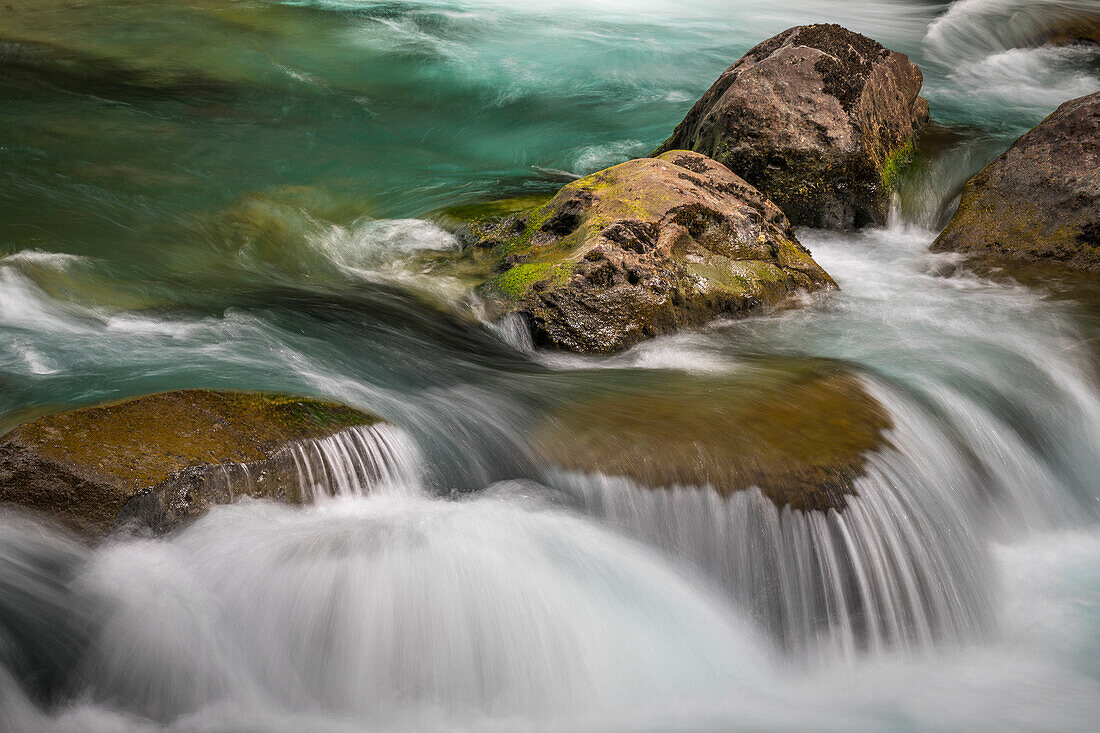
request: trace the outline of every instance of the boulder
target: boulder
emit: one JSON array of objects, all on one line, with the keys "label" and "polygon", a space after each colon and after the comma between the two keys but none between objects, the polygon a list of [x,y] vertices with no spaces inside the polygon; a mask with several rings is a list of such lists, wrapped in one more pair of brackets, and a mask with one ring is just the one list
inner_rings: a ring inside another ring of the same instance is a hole
[{"label": "boulder", "polygon": [[904,54],[891,51],[875,41],[837,25],[796,26],[760,44],[727,69],[695,105],[657,152],[685,148],[705,154],[730,168],[777,204],[794,224],[815,227],[846,228],[885,223],[898,168],[910,155],[914,135],[928,119],[928,104],[919,94],[923,79],[920,70]]},{"label": "boulder", "polygon": [[1054,263],[1089,272],[1100,272],[1100,92],[1066,102],[970,180],[963,189],[956,214],[932,245],[934,251],[957,251],[977,256],[1022,263]]},{"label": "boulder", "polygon": [[698,153],[671,151],[654,158],[631,160],[567,184],[547,203],[527,213],[482,228],[472,250],[491,253],[497,272],[480,290],[499,310],[519,313],[530,326],[536,344],[578,352],[616,353],[643,339],[726,315],[739,316],[763,305],[783,303],[792,295],[836,286],[799,242],[779,208],[725,167]]},{"label": "boulder", "polygon": [[351,427],[374,424],[378,419],[344,406],[308,399],[264,394],[186,390],[158,394],[46,416],[21,425],[0,438],[0,503],[13,503],[45,514],[93,539],[109,533],[117,518],[136,521],[158,533],[216,503],[226,503],[243,494],[299,503],[302,489],[292,455],[285,449],[298,442],[326,437]]},{"label": "boulder", "polygon": [[805,511],[843,509],[847,498],[855,493],[853,480],[863,473],[867,454],[883,446],[891,421],[885,409],[868,392],[859,376],[843,362],[815,359],[763,359],[730,376],[702,376],[654,370],[631,373],[629,381],[612,384],[593,382],[592,393],[559,406],[536,432],[533,442],[536,453],[550,464],[567,470],[627,477],[648,490],[708,486],[725,495],[756,486],[777,505]]}]

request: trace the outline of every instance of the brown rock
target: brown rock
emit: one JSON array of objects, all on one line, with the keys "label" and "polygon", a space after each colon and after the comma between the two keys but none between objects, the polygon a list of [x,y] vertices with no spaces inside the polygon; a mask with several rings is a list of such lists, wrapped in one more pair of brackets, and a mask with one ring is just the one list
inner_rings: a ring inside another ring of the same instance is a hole
[{"label": "brown rock", "polygon": [[531,327],[537,344],[581,352],[609,353],[621,350],[647,337],[704,322],[721,315],[742,315],[763,305],[784,302],[792,294],[836,286],[832,279],[817,265],[795,237],[781,210],[725,167],[698,153],[671,151],[656,158],[631,160],[568,184],[543,206],[484,230],[472,250],[492,250],[501,272],[482,287],[482,292],[506,310],[521,313]]},{"label": "brown rock", "polygon": [[837,25],[796,26],[760,44],[727,69],[696,104],[657,152],[683,148],[706,154],[731,169],[776,203],[796,225],[838,228],[885,223],[898,167],[909,155],[916,130],[928,119],[928,104],[920,95],[922,72],[903,54],[892,51],[868,38]]},{"label": "brown rock", "polygon": [[883,407],[867,392],[858,376],[842,363],[825,360],[791,360],[765,359],[730,377],[707,377],[655,370],[632,374],[629,384],[593,384],[593,392],[556,410],[535,436],[534,449],[549,463],[569,470],[627,477],[649,489],[710,486],[724,495],[756,486],[777,505],[802,510],[844,509],[846,497],[854,493],[853,480],[863,473],[867,454],[882,446],[891,421]]},{"label": "brown rock", "polygon": [[1100,273],[1100,91],[1065,103],[969,181],[964,188],[956,214],[931,247],[937,251],[960,251],[972,255],[1025,263],[1040,262],[1056,263],[1080,270]]},{"label": "brown rock", "polygon": [[[139,494],[142,498],[128,510],[128,515],[159,532],[212,504],[232,501],[234,490],[296,503],[301,499],[296,475],[289,475],[294,463],[279,456],[290,443],[327,436],[352,426],[372,424],[378,419],[340,405],[299,398],[259,394],[190,390],[164,393],[47,416],[22,425],[0,438],[0,500],[42,512],[92,538],[107,534],[125,504]],[[245,471],[257,479],[266,472],[260,481],[232,481]]]}]

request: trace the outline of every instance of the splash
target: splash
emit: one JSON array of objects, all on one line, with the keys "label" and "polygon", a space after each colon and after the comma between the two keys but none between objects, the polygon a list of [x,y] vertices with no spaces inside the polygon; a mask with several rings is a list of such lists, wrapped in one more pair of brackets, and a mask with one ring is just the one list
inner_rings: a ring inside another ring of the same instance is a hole
[{"label": "splash", "polygon": [[172,540],[110,544],[92,553],[67,591],[64,603],[90,608],[85,653],[67,683],[94,706],[152,724],[175,721],[195,730],[219,730],[282,714],[293,720],[324,710],[326,720],[392,728],[531,720],[546,715],[580,724],[635,707],[657,712],[673,700],[742,696],[759,687],[770,666],[769,654],[749,628],[701,585],[637,544],[616,536],[587,519],[549,508],[491,498],[457,502],[394,495],[340,500],[303,511],[257,504],[220,508]]},{"label": "splash", "polygon": [[923,41],[923,54],[946,76],[944,81],[933,78],[930,93],[954,106],[967,106],[986,112],[993,123],[1017,134],[1024,131],[1064,101],[1091,93],[1100,87],[1100,47],[1095,44],[1077,45],[1045,45],[1049,41],[1072,40],[1074,27],[1090,25],[1095,33],[1100,26],[1100,14],[1090,0],[1045,0],[1038,2],[1019,0],[959,0],[929,26]]}]

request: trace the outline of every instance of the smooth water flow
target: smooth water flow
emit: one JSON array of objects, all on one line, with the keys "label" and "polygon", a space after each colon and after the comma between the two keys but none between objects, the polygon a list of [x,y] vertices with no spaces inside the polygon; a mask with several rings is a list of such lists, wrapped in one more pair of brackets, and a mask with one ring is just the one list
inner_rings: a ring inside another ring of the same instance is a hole
[{"label": "smooth water flow", "polygon": [[[375,412],[389,421],[290,448],[306,507],[242,500],[163,538],[117,537],[91,548],[39,520],[6,510],[0,516],[0,731],[751,730],[1091,730],[1100,715],[1100,422],[1096,282],[1027,286],[962,270],[956,257],[927,251],[967,178],[1064,100],[1100,89],[1100,50],[1061,37],[1097,11],[1085,0],[888,0],[683,3],[547,0],[86,2],[48,0],[0,9],[0,431],[45,412],[174,388],[250,389],[313,395]],[[440,207],[488,198],[552,192],[566,180],[653,150],[719,73],[754,44],[793,24],[836,21],[908,54],[920,65],[937,130],[905,176],[889,227],[851,233],[797,232],[841,288],[788,310],[658,338],[612,358],[537,352],[513,322],[484,324],[461,276],[439,276],[431,256],[460,246],[431,216]],[[842,512],[780,510],[755,489],[724,497],[708,485],[652,490],[618,476],[563,471],[540,458],[536,439],[551,414],[650,377],[688,372],[717,379],[750,372],[761,359],[837,359],[883,404],[892,424]]]},{"label": "smooth water flow", "polygon": [[403,431],[384,424],[346,429],[326,438],[304,442],[290,447],[303,497],[314,503],[323,502],[329,498],[359,497],[389,493],[418,493],[421,489],[421,473],[422,460],[415,445]]}]

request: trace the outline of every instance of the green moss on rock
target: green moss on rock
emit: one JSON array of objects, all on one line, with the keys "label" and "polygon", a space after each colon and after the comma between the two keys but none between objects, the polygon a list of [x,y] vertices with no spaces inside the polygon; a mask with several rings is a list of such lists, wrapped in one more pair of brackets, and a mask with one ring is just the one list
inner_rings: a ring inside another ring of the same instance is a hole
[{"label": "green moss on rock", "polygon": [[563,282],[568,278],[569,270],[568,266],[549,262],[540,262],[516,265],[490,281],[489,285],[507,297],[513,299],[519,299],[526,295],[533,285],[538,282],[557,284]]},{"label": "green moss on rock", "polygon": [[1066,102],[969,181],[963,190],[957,212],[931,247],[937,251],[959,251],[976,258],[992,258],[1021,263],[1051,263],[1089,272],[1100,272],[1100,92]]},{"label": "green moss on rock", "polygon": [[266,460],[293,442],[324,437],[353,426],[374,424],[379,419],[342,405],[296,397],[256,393],[186,390],[159,394],[45,416],[19,426],[0,439],[0,500],[38,510],[94,536],[106,533],[122,505],[139,490],[155,486],[190,468],[231,464],[249,464]]},{"label": "green moss on rock", "polygon": [[498,272],[479,289],[497,312],[515,311],[526,315],[537,344],[584,352],[614,352],[653,335],[704,322],[719,315],[740,315],[764,304],[777,304],[793,292],[836,286],[797,241],[783,213],[750,185],[710,158],[685,151],[671,151],[655,159],[634,159],[567,184],[545,204],[484,229],[468,250],[490,252]]},{"label": "green moss on rock", "polygon": [[463,204],[442,209],[429,216],[449,228],[455,229],[465,225],[487,222],[496,222],[513,215],[531,210],[544,204],[553,194],[534,194],[498,199],[494,199]]},{"label": "green moss on rock", "polygon": [[904,169],[912,160],[915,149],[914,141],[910,138],[901,146],[888,153],[884,161],[879,167],[879,173],[883,186],[887,189],[892,191],[896,186],[900,176]]}]

